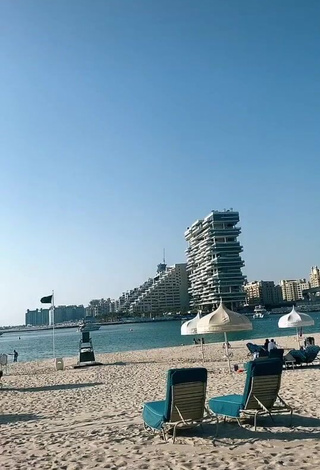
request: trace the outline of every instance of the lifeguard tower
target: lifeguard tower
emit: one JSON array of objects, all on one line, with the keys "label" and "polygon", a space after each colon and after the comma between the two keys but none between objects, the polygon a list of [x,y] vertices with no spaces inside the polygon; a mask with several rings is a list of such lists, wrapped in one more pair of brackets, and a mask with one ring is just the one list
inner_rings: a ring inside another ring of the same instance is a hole
[{"label": "lifeguard tower", "polygon": [[87,367],[101,365],[103,364],[100,362],[95,361],[95,356],[91,338],[90,337],[90,332],[81,332],[81,337],[79,343],[79,359],[78,363],[73,367],[76,368]]}]

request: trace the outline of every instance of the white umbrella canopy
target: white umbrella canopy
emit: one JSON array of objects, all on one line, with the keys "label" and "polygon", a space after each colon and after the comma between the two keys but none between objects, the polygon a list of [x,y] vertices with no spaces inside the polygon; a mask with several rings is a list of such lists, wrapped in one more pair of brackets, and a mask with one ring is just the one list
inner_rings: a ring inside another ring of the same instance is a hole
[{"label": "white umbrella canopy", "polygon": [[197,324],[197,330],[198,334],[217,333],[233,332],[242,331],[247,331],[252,330],[252,323],[245,315],[234,312],[225,307],[223,303],[221,302],[218,308],[214,311],[204,316]]},{"label": "white umbrella canopy", "polygon": [[279,319],[278,324],[278,328],[296,328],[298,345],[300,338],[298,329],[307,326],[314,326],[314,320],[310,315],[296,311],[294,305],[290,313],[284,315]]},{"label": "white umbrella canopy", "polygon": [[[192,319],[185,322],[181,325],[181,335],[193,335],[197,334],[197,326],[198,322],[201,318],[201,312],[197,312],[199,313],[193,318]],[[202,362],[204,362],[204,357],[203,342],[201,341]]]},{"label": "white umbrella canopy", "polygon": [[181,325],[181,335],[192,335],[197,334],[197,324],[201,317],[200,311],[194,318],[185,322]]},{"label": "white umbrella canopy", "polygon": [[199,320],[197,324],[197,334],[224,333],[226,355],[228,362],[229,370],[231,373],[231,368],[228,347],[227,332],[247,331],[252,330],[253,327],[251,322],[245,315],[234,312],[225,307],[221,300],[219,307],[214,311],[206,315]]},{"label": "white umbrella canopy", "polygon": [[314,321],[312,317],[310,315],[296,311],[294,305],[291,311],[291,312],[285,315],[281,316],[278,322],[278,327],[281,328],[299,328],[305,326],[312,326],[314,325]]}]

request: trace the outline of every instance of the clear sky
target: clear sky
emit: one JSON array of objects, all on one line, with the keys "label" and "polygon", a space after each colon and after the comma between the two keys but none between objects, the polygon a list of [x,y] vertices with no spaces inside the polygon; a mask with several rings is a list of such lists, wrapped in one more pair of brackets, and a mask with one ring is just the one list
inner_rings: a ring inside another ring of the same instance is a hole
[{"label": "clear sky", "polygon": [[165,246],[168,264],[185,261],[184,230],[197,219],[205,216],[213,209],[233,208],[240,211],[246,275],[249,280],[306,277],[312,264],[320,264],[320,128],[320,2],[316,0],[218,0],[2,0],[0,7],[0,191],[1,245],[0,282],[0,324],[23,323],[26,309],[40,307],[39,298],[55,289],[57,304],[87,304],[92,298],[115,297],[152,276]]}]

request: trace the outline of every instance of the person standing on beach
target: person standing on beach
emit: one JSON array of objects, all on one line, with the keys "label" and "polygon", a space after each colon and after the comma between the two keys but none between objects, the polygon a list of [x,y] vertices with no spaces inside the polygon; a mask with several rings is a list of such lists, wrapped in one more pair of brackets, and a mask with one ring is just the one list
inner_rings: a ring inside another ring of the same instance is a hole
[{"label": "person standing on beach", "polygon": [[18,358],[18,353],[15,349],[13,352],[14,359],[13,357],[13,362],[17,362]]}]

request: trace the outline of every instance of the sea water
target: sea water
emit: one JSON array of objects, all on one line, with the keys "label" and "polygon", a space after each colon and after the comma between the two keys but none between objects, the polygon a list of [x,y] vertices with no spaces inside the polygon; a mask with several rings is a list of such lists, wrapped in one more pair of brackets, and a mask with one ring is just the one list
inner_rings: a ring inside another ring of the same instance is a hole
[{"label": "sea water", "polygon": [[[194,336],[181,336],[180,331],[181,321],[164,321],[159,322],[113,325],[104,325],[99,330],[90,333],[96,354],[167,347],[192,344]],[[0,353],[12,353],[15,348],[19,354],[18,362],[53,358],[52,330],[13,333],[4,333],[0,338]],[[277,338],[283,336],[295,335],[295,329],[278,329],[278,321],[281,315],[270,315],[260,319],[252,320],[253,330],[248,332],[228,333],[228,338],[230,342],[238,340],[250,341],[256,338]],[[76,328],[55,329],[55,357],[63,357],[78,356],[80,335]],[[303,333],[310,335],[320,331],[320,312],[311,314],[315,322],[315,326],[303,328]],[[223,334],[211,334],[203,336],[206,343],[224,341]],[[11,362],[14,356],[9,356]]]}]

